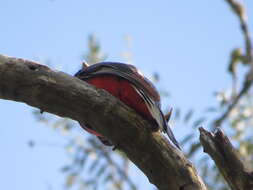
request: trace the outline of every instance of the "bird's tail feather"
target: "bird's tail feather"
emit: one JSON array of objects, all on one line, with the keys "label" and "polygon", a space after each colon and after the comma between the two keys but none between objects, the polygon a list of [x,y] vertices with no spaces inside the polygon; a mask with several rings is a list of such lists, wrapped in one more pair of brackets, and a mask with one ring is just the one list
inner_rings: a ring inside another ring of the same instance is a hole
[{"label": "bird's tail feather", "polygon": [[181,150],[181,148],[173,133],[169,125],[166,123],[166,132],[169,138],[175,145],[175,146]]}]

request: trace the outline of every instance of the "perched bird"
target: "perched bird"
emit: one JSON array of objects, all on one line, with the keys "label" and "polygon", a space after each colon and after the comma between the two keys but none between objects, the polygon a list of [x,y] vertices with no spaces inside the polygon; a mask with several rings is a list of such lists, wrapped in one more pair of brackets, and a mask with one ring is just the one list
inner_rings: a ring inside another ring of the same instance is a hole
[{"label": "perched bird", "polygon": [[[179,144],[175,138],[161,110],[160,105],[160,98],[159,94],[156,89],[150,81],[145,77],[132,65],[122,63],[112,62],[102,62],[90,66],[85,63],[83,64],[83,68],[74,75],[84,81],[99,88],[101,88],[107,91],[133,109],[145,119],[152,123],[156,128],[166,133],[171,141],[180,149]],[[107,139],[86,124],[80,124],[84,129],[91,133],[95,135],[100,139],[103,144],[104,144],[109,146],[113,144]]]}]

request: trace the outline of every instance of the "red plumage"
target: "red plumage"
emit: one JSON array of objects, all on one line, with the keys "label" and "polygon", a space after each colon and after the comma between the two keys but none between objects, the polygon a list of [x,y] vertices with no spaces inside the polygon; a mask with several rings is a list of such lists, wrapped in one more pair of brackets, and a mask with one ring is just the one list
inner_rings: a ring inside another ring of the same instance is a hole
[{"label": "red plumage", "polygon": [[86,82],[87,82],[97,87],[97,88],[101,88],[111,93],[111,94],[119,99],[127,105],[132,108],[143,116],[148,119],[152,119],[152,117],[144,101],[131,84],[127,80],[119,78],[120,77],[114,76],[98,76],[100,77],[91,78],[86,80]]},{"label": "red plumage", "polygon": [[[157,129],[161,129],[162,131],[167,132],[168,136],[177,147],[180,148],[172,132],[168,126],[160,109],[160,97],[154,86],[151,83],[151,82],[142,75],[139,72],[134,66],[122,63],[102,62],[89,66],[85,67],[75,74],[75,76],[97,87],[97,88],[101,88],[107,91],[133,109],[143,117],[151,122],[155,125]],[[91,126],[81,124],[82,127],[89,132],[95,135],[106,145],[112,145],[109,140],[105,139],[102,135],[93,130]]]}]

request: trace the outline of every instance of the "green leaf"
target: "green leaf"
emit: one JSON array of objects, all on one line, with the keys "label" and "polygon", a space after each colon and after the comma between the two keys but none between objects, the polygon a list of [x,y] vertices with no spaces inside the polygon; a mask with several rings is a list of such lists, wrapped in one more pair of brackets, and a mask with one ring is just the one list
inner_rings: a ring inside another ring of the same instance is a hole
[{"label": "green leaf", "polygon": [[99,161],[101,160],[97,159],[93,161],[88,170],[90,171],[88,172],[92,172],[98,167],[99,163]]},{"label": "green leaf", "polygon": [[71,173],[71,174],[67,176],[66,182],[65,185],[66,187],[70,187],[76,182],[78,175],[75,173]]},{"label": "green leaf", "polygon": [[105,170],[106,172],[107,166],[105,163],[103,166],[99,168],[99,169],[96,173],[97,178],[99,178],[103,173],[104,175]]},{"label": "green leaf", "polygon": [[181,115],[181,112],[179,108],[175,108],[175,118],[174,116],[175,120],[179,120]]},{"label": "green leaf", "polygon": [[196,154],[196,152],[201,146],[201,144],[199,143],[193,143],[191,146],[190,151],[189,149],[188,156],[190,157],[194,155],[195,152]]},{"label": "green leaf", "polygon": [[198,127],[203,124],[203,121],[204,123],[206,121],[206,117],[202,117],[198,119],[193,122],[193,127],[195,127],[193,128]]},{"label": "green leaf", "polygon": [[185,116],[184,121],[184,123],[188,123],[189,121],[192,117],[194,112],[192,108],[191,110],[189,110]]},{"label": "green leaf", "polygon": [[189,141],[194,137],[194,134],[190,134],[185,137],[184,138],[180,143],[182,145],[183,145]]},{"label": "green leaf", "polygon": [[62,172],[62,173],[67,172],[71,170],[71,166],[68,165],[63,167],[59,170]]},{"label": "green leaf", "polygon": [[207,107],[209,108],[205,109],[205,112],[211,113],[216,112],[219,110],[215,107]]}]

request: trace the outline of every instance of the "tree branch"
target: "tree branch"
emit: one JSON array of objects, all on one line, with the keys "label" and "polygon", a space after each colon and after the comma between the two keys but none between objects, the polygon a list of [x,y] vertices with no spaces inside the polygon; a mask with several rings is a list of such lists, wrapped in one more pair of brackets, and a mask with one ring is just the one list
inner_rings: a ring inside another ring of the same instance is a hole
[{"label": "tree branch", "polygon": [[218,128],[216,132],[214,133],[209,132],[202,128],[200,128],[200,141],[204,148],[204,152],[208,153],[212,158],[215,162],[216,165],[219,169],[221,173],[231,188],[233,190],[249,190],[253,189],[253,178],[252,171],[248,171],[244,164],[240,159],[237,152],[234,148],[226,135]]},{"label": "tree branch", "polygon": [[220,127],[225,120],[236,105],[243,96],[245,94],[248,92],[253,83],[253,54],[252,43],[250,35],[249,28],[247,22],[247,16],[246,11],[242,4],[240,3],[236,0],[225,0],[231,8],[238,18],[240,22],[241,28],[245,43],[245,55],[244,64],[249,64],[250,68],[249,72],[245,75],[244,83],[240,91],[237,96],[236,96],[223,114],[213,122],[213,126],[216,127]]},{"label": "tree branch", "polygon": [[4,56],[0,54],[0,98],[14,101],[23,102],[29,105],[40,109],[63,117],[67,117],[80,122],[88,124],[109,139],[121,150],[126,154],[129,159],[137,165],[148,178],[150,182],[157,186],[161,190],[206,190],[206,188],[193,166],[184,156],[181,152],[169,143],[167,139],[158,132],[151,132],[151,125],[131,109],[111,95],[103,90],[94,87],[78,79],[58,71],[52,71],[47,67],[31,61]]},{"label": "tree branch", "polygon": [[234,12],[238,18],[240,22],[241,28],[243,35],[245,43],[245,53],[247,58],[247,62],[249,62],[249,63],[253,61],[252,53],[252,46],[250,34],[249,29],[247,22],[247,16],[246,11],[244,7],[241,3],[236,0],[225,0]]}]

